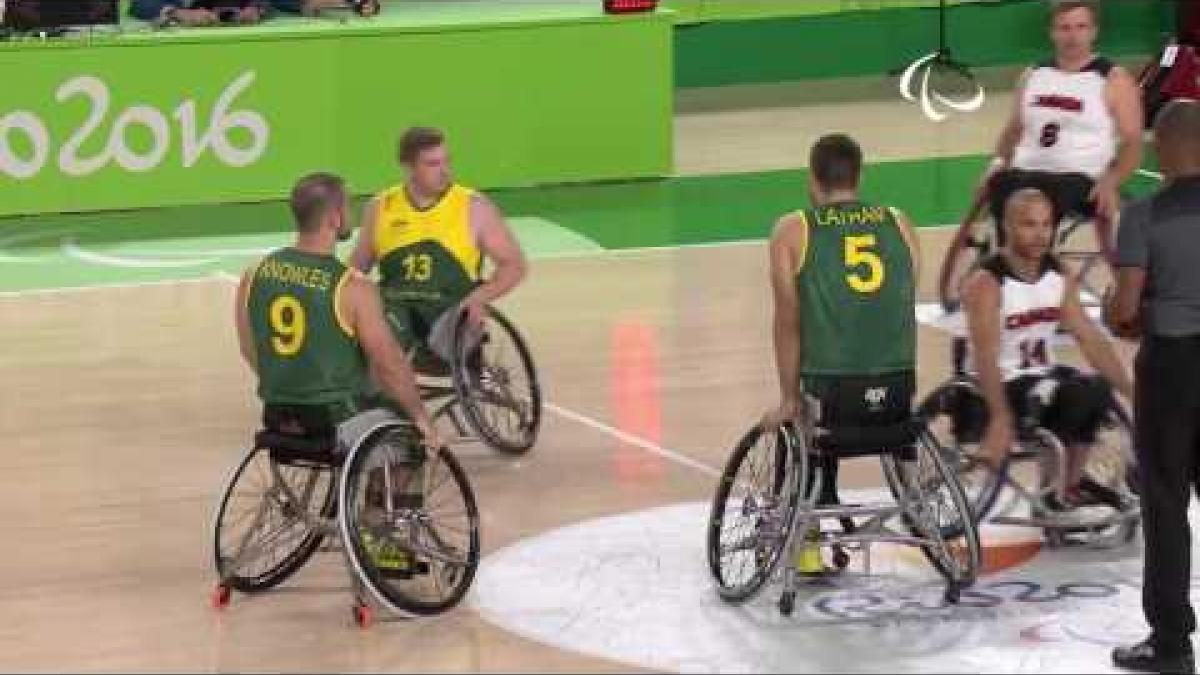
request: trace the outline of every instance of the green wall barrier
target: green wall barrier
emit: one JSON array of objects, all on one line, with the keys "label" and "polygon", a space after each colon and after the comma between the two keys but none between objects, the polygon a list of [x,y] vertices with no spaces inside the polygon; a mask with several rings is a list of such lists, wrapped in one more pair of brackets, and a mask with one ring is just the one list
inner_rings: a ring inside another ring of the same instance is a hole
[{"label": "green wall barrier", "polygon": [[616,19],[572,3],[561,3],[541,22],[511,10],[494,26],[477,16],[450,27],[436,25],[436,9],[424,2],[428,22],[417,30],[389,30],[376,26],[307,22],[294,27],[132,34],[105,39],[0,44],[0,82],[21,84],[0,87],[0,215],[273,199],[285,195],[298,174],[326,169],[346,176],[355,192],[371,192],[397,179],[393,148],[399,131],[412,124],[436,124],[449,132],[458,173],[465,182],[488,187],[658,176],[671,172],[672,66],[670,13]]},{"label": "green wall barrier", "polygon": [[[676,87],[697,87],[881,74],[902,66],[937,48],[939,20],[935,2],[908,2],[927,6],[902,8],[899,2],[862,1],[877,11],[843,11],[853,0],[819,0],[810,5],[804,0],[778,1],[774,9],[792,8],[792,15],[781,18],[741,20],[716,20],[676,28]],[[1003,65],[1033,62],[1047,55],[1046,4],[1041,0],[996,0],[958,3],[948,12],[948,42],[957,59],[975,66]],[[1156,52],[1170,26],[1169,11],[1157,0],[1107,0],[1105,4],[1100,49],[1117,57],[1150,54]],[[711,0],[701,0],[704,4],[692,6],[691,19],[712,15]],[[803,6],[808,16],[794,15]],[[770,9],[751,0],[749,5]]]}]

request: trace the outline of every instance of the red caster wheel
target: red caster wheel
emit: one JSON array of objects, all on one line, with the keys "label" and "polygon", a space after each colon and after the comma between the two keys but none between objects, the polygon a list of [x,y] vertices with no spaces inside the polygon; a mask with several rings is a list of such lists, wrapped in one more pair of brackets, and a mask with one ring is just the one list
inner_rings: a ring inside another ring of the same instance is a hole
[{"label": "red caster wheel", "polygon": [[363,604],[355,604],[352,609],[354,623],[360,628],[365,629],[369,628],[373,621],[373,613],[370,607]]},{"label": "red caster wheel", "polygon": [[213,590],[210,599],[212,607],[216,609],[223,609],[229,605],[231,598],[231,588],[223,584],[218,584]]}]

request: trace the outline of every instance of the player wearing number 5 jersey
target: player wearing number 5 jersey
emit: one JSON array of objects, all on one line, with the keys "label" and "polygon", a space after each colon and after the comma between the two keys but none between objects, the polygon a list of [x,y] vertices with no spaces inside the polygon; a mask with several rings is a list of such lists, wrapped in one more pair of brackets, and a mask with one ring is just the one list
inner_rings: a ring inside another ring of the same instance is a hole
[{"label": "player wearing number 5 jersey", "polygon": [[769,246],[774,306],[774,342],[781,400],[780,408],[767,414],[763,424],[768,428],[797,416],[802,390],[821,399],[831,383],[847,376],[878,379],[880,387],[904,399],[905,412],[912,392],[916,355],[915,291],[920,257],[916,239],[906,216],[896,209],[863,202],[857,195],[862,165],[862,151],[854,140],[840,133],[822,137],[811,150],[809,189],[812,208],[785,215],[777,221]]},{"label": "player wearing number 5 jersey", "polygon": [[[397,338],[407,351],[417,349],[417,362],[422,364],[425,346],[444,359],[448,358],[457,309],[463,309],[474,323],[482,322],[486,306],[515,288],[526,275],[525,256],[497,208],[482,194],[453,182],[444,135],[436,129],[416,127],[405,132],[399,143],[399,160],[408,173],[405,183],[382,192],[368,204],[352,262],[357,269],[368,273],[377,263],[388,320]],[[495,268],[486,280],[482,274],[485,257]]]},{"label": "player wearing number 5 jersey", "polygon": [[1056,52],[1052,58],[1024,71],[1016,88],[1011,114],[997,142],[994,159],[979,182],[974,203],[959,229],[943,262],[939,284],[942,301],[950,306],[955,261],[970,239],[971,226],[986,203],[997,228],[997,242],[1003,245],[1002,212],[1008,197],[1019,188],[1036,187],[1052,200],[1055,224],[1068,214],[1095,218],[1097,240],[1107,259],[1112,260],[1114,223],[1119,211],[1119,187],[1141,164],[1143,117],[1140,92],[1134,79],[1126,70],[1092,51],[1098,35],[1098,3],[1077,0],[1059,1],[1052,6],[1050,35]]},{"label": "player wearing number 5 jersey", "polygon": [[[1011,194],[1004,211],[1005,247],[989,258],[967,279],[964,296],[969,332],[968,369],[976,375],[988,410],[988,424],[982,445],[982,460],[997,468],[1010,449],[1019,418],[1036,413],[1039,424],[1054,433],[1068,448],[1065,503],[1058,503],[1054,497],[1042,507],[1057,513],[1086,501],[1079,487],[1084,459],[1111,402],[1111,385],[1129,400],[1133,387],[1109,340],[1084,312],[1074,278],[1063,274],[1056,259],[1049,253],[1053,232],[1053,204],[1045,194],[1030,187]],[[1060,326],[1074,336],[1086,361],[1100,373],[1097,377],[1055,363],[1052,341]],[[1034,392],[1039,394],[1041,412],[1032,410]]]},{"label": "player wearing number 5 jersey", "polygon": [[334,255],[337,241],[349,238],[351,231],[346,215],[346,195],[341,179],[327,174],[315,174],[299,180],[291,195],[291,207],[297,223],[296,244],[269,254],[244,274],[237,293],[235,318],[242,356],[258,376],[258,395],[265,405],[264,422],[271,429],[282,417],[295,416],[305,426],[313,419],[312,426],[342,425],[366,408],[364,395],[380,387],[400,411],[405,413],[431,445],[439,444],[412,373],[385,322],[377,289],[371,281],[342,264]]}]

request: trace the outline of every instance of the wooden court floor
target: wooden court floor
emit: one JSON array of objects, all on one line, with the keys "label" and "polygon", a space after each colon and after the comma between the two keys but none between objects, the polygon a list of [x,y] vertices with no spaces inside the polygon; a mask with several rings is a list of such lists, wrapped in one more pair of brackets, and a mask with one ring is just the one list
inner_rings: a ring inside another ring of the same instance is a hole
[{"label": "wooden court floor", "polygon": [[[214,579],[209,558],[208,518],[222,480],[255,429],[257,411],[250,375],[238,360],[230,320],[233,284],[218,279],[179,284],[0,297],[0,377],[4,393],[0,429],[7,446],[0,456],[0,492],[6,553],[0,559],[0,671],[396,671],[623,671],[629,668],[535,644],[485,622],[467,606],[430,621],[385,623],[363,632],[350,624],[348,584],[337,554],[321,554],[281,590],[259,597],[236,596],[231,608],[219,614],[207,605]],[[479,497],[485,554],[530,536],[585,519],[684,501],[709,500],[730,444],[776,397],[770,347],[765,245],[757,243],[607,254],[536,262],[527,284],[502,305],[531,340],[548,404],[541,440],[529,455],[515,459],[470,446],[460,452]],[[920,336],[920,388],[926,390],[948,375],[948,337],[923,327]],[[924,300],[948,232],[924,229]],[[879,478],[873,464],[844,472],[846,485],[872,485]]]}]

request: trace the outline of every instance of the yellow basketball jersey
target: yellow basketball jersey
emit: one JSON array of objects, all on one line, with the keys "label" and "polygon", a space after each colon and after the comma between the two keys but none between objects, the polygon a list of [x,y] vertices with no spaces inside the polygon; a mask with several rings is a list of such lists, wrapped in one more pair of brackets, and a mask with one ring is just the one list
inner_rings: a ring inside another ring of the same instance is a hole
[{"label": "yellow basketball jersey", "polygon": [[470,203],[475,191],[456,183],[430,208],[418,209],[412,203],[403,184],[380,193],[374,236],[375,255],[380,267],[382,285],[390,298],[438,301],[457,299],[468,294],[480,277],[482,257],[469,221]]}]

